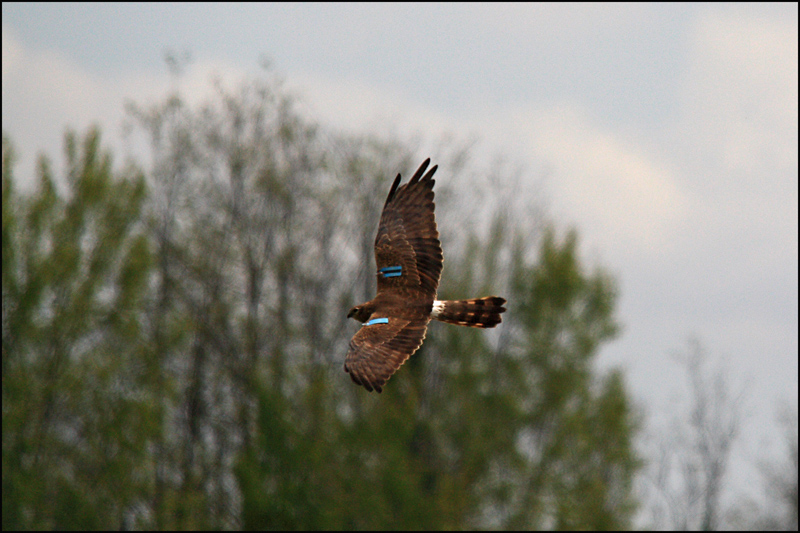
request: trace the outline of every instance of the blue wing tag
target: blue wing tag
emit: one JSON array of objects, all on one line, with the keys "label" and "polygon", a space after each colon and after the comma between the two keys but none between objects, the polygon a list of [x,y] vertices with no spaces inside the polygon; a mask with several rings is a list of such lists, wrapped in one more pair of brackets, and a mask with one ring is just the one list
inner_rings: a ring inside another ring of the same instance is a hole
[{"label": "blue wing tag", "polygon": [[367,326],[378,324],[386,324],[389,322],[388,318],[374,318],[365,323],[364,325]]},{"label": "blue wing tag", "polygon": [[390,266],[379,269],[379,274],[386,278],[391,277],[396,277],[402,275],[402,266]]}]

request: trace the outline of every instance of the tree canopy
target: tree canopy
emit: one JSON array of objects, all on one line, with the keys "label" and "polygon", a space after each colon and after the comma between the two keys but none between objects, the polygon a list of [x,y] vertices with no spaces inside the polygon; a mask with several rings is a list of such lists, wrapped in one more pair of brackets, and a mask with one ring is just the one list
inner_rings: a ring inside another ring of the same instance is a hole
[{"label": "tree canopy", "polygon": [[[11,142],[3,140],[3,529],[228,528],[265,529],[386,529],[527,528],[606,529],[629,527],[636,505],[631,485],[641,462],[632,446],[640,424],[620,372],[599,373],[593,363],[600,347],[617,334],[615,281],[600,269],[589,272],[579,259],[577,232],[529,226],[502,210],[488,214],[486,235],[470,230],[445,238],[445,267],[440,294],[447,299],[493,292],[509,299],[503,325],[493,333],[433,323],[423,345],[378,397],[354,386],[341,368],[348,341],[357,326],[346,321],[346,310],[375,290],[372,243],[391,176],[419,163],[414,143],[326,132],[297,113],[293,98],[275,81],[252,81],[230,91],[220,85],[209,103],[191,108],[176,93],[152,106],[130,106],[132,120],[151,145],[153,160],[117,171],[97,129],[65,136],[67,175],[54,178],[47,158],[40,162],[37,188],[29,194],[16,190]],[[437,184],[440,217],[455,193]],[[466,165],[457,149],[444,147],[440,158]]]}]

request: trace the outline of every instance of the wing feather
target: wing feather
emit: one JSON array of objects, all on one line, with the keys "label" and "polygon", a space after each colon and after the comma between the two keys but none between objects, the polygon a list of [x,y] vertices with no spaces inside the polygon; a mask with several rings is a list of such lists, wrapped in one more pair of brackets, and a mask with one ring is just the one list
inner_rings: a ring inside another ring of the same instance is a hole
[{"label": "wing feather", "polygon": [[416,319],[394,318],[390,317],[388,323],[362,327],[352,338],[344,367],[355,383],[363,386],[370,392],[374,390],[380,393],[384,384],[422,344],[430,318]]},{"label": "wing feather", "polygon": [[378,292],[394,289],[417,289],[431,299],[435,298],[443,263],[443,256],[434,212],[435,208],[433,187],[436,182],[432,177],[439,166],[434,166],[426,173],[430,159],[426,159],[413,176],[407,183],[398,187],[400,174],[395,180],[386,201],[380,221],[375,243],[376,264],[378,269],[393,266],[402,266],[402,275],[389,277],[378,274]]}]

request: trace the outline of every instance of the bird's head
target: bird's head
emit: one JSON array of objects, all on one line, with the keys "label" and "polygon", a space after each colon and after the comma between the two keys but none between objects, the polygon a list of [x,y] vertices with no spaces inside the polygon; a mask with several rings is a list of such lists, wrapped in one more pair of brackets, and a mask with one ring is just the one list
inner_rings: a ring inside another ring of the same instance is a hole
[{"label": "bird's head", "polygon": [[367,309],[366,306],[359,305],[352,308],[349,312],[347,316],[349,318],[353,318],[357,320],[362,323],[366,322],[369,318],[373,311]]}]

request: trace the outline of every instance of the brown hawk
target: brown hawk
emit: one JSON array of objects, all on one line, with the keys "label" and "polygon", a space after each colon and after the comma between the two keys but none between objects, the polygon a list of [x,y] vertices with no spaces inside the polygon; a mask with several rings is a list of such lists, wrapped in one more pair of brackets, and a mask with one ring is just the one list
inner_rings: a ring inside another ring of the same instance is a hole
[{"label": "brown hawk", "polygon": [[363,323],[350,342],[344,366],[354,382],[365,387],[369,391],[381,392],[384,384],[421,345],[431,318],[452,324],[485,328],[494,327],[500,322],[506,300],[499,297],[487,297],[467,300],[445,301],[435,300],[443,262],[443,256],[434,214],[433,175],[439,166],[435,166],[425,173],[431,159],[426,159],[407,184],[399,186],[401,175],[397,174],[384,206],[375,242],[375,253],[377,269],[377,294],[375,298],[351,309],[347,315]]}]

